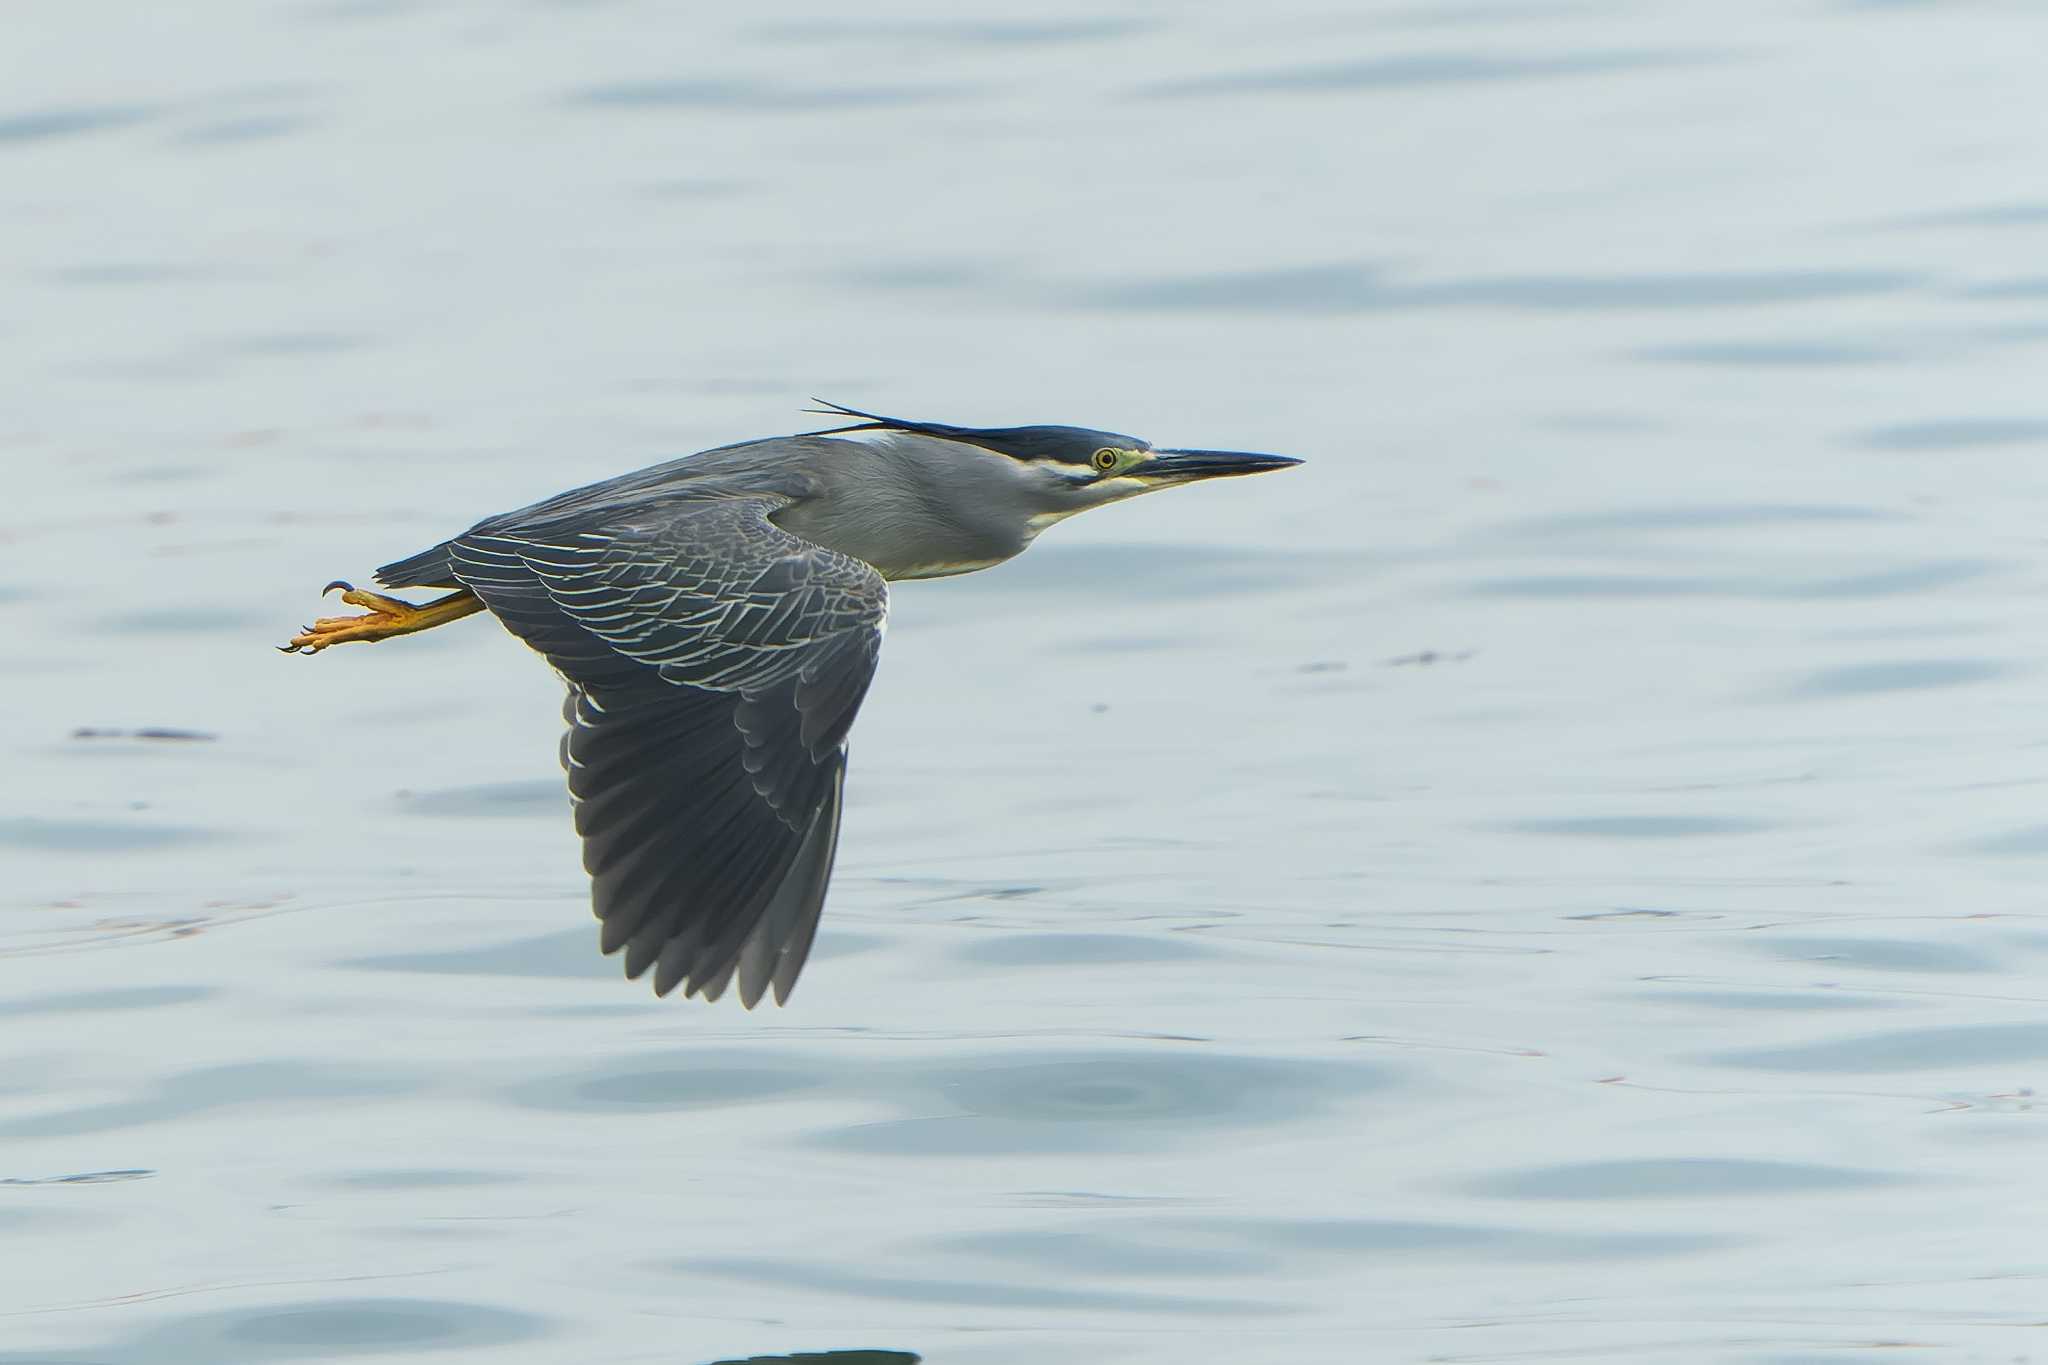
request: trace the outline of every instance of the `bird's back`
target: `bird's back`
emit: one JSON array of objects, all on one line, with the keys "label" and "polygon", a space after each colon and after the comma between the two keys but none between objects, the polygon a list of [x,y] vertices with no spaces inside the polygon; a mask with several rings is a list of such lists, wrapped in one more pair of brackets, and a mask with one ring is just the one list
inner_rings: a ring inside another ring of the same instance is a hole
[{"label": "bird's back", "polygon": [[[570,535],[629,525],[682,503],[764,495],[783,501],[799,500],[813,493],[816,481],[805,469],[830,453],[823,438],[795,436],[764,439],[710,449],[574,488],[528,505],[481,520],[463,535]],[[389,588],[453,586],[457,581],[450,556],[455,537],[376,570],[377,581]]]}]

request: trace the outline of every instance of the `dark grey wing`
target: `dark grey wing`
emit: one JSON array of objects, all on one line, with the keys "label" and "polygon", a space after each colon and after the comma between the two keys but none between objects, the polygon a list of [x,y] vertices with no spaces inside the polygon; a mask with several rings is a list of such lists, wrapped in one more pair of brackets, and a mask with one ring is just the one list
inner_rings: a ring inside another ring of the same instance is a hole
[{"label": "dark grey wing", "polygon": [[449,543],[455,573],[510,630],[545,655],[570,686],[562,751],[606,954],[623,948],[630,979],[654,967],[657,995],[677,987],[715,1000],[737,974],[741,999],[750,1009],[770,986],[785,1001],[809,951],[829,880],[839,828],[848,732],[874,673],[886,611],[886,585],[871,566],[793,536],[766,519],[780,501],[763,497],[677,503],[628,524],[469,532]]}]

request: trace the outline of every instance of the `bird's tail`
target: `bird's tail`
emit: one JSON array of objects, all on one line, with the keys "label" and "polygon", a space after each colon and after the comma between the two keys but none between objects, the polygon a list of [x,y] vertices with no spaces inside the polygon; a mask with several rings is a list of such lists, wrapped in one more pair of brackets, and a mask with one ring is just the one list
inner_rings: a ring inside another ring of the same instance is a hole
[{"label": "bird's tail", "polygon": [[461,587],[456,579],[448,545],[444,542],[424,551],[385,565],[375,571],[376,581],[388,588],[441,587]]}]

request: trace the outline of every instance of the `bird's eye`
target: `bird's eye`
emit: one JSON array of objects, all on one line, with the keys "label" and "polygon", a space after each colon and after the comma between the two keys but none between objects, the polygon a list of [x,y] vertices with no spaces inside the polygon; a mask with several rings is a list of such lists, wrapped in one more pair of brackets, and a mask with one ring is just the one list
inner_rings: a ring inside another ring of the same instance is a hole
[{"label": "bird's eye", "polygon": [[1092,458],[1093,466],[1102,472],[1107,472],[1115,468],[1120,458],[1119,452],[1112,448],[1100,448],[1095,451]]}]

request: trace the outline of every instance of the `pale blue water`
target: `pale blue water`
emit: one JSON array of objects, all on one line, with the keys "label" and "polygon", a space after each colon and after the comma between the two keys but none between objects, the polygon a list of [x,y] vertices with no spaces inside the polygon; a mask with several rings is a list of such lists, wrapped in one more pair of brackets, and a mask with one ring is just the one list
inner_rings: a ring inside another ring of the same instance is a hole
[{"label": "pale blue water", "polygon": [[[2048,13],[2019,3],[1135,5],[1078,8],[220,3],[193,7],[35,6],[0,38],[0,338],[8,354],[0,522],[0,1363],[218,1365],[295,1361],[680,1362],[867,1348],[943,1362],[2029,1360],[2048,1293],[2043,715],[2048,306]],[[1308,467],[1082,517],[998,572],[898,591],[882,674],[859,727],[841,867],[818,955],[785,1011],[655,1001],[599,957],[554,766],[557,683],[487,621],[310,661],[271,654],[318,591],[502,508],[703,445],[801,427],[809,395],[951,421],[1083,421],[1183,444],[1288,451]]]}]

